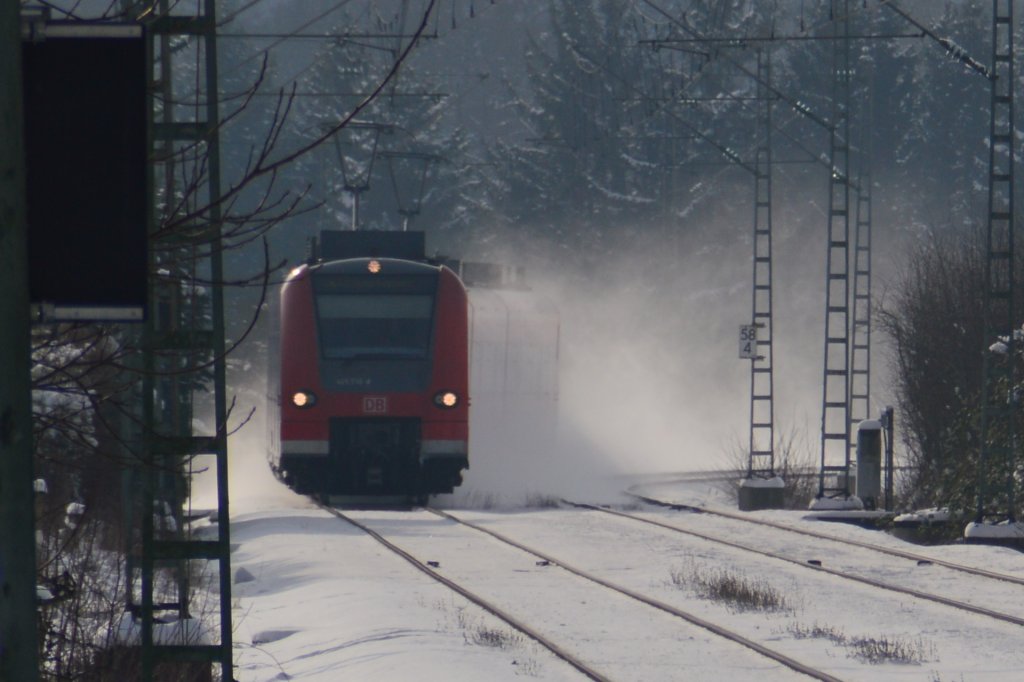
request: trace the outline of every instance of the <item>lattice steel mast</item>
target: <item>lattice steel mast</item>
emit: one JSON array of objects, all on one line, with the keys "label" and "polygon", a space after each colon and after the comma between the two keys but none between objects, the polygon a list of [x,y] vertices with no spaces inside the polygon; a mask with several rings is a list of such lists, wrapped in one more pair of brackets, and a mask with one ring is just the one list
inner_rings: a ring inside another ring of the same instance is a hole
[{"label": "lattice steel mast", "polygon": [[979,461],[976,519],[978,523],[991,519],[1015,521],[1015,489],[1014,472],[1016,461],[1015,413],[1021,408],[1015,380],[1014,357],[1018,345],[1014,335],[1014,98],[1013,0],[993,0],[989,160],[989,180],[984,309],[985,346],[1005,338],[1006,350],[1005,357],[985,351],[982,403],[981,449]]},{"label": "lattice steel mast", "polygon": [[[871,256],[872,222],[871,172],[866,159],[859,175],[859,186],[856,192],[856,210],[854,248],[854,282],[852,290],[852,317],[850,387],[850,417],[851,431],[862,421],[870,418],[871,360],[870,356],[871,318]],[[855,438],[851,438],[851,447],[855,447]]]},{"label": "lattice steel mast", "polygon": [[[231,587],[227,462],[225,345],[221,230],[219,128],[215,0],[182,5],[162,0],[145,16],[149,38],[148,59],[153,88],[149,97],[152,137],[150,180],[154,208],[164,212],[150,217],[150,313],[145,326],[142,393],[142,466],[128,478],[128,496],[140,498],[138,505],[129,505],[129,530],[137,523],[142,543],[134,544],[129,531],[127,591],[128,608],[138,619],[141,632],[141,680],[164,676],[161,667],[220,664],[221,680],[232,680]],[[194,457],[212,456],[217,488],[216,533],[214,540],[198,540],[187,530],[182,509],[188,497],[186,471]],[[218,628],[212,632],[192,611],[198,561],[216,563],[217,597]],[[194,393],[202,371],[212,371],[214,434],[197,435],[194,429]],[[172,615],[176,624],[170,637],[156,637],[157,614]],[[181,227],[164,231],[159,226],[177,223]],[[125,2],[127,12],[138,3]]]},{"label": "lattice steel mast", "polygon": [[754,210],[752,320],[757,333],[756,356],[751,361],[749,458],[748,477],[770,478],[774,476],[774,412],[772,286],[772,179],[771,110],[774,97],[770,91],[771,71],[770,52],[760,49],[757,54],[757,98],[758,140],[755,163],[755,206]]},{"label": "lattice steel mast", "polygon": [[867,66],[861,82],[864,89],[858,98],[862,114],[859,119],[858,174],[855,190],[856,199],[853,261],[852,314],[850,371],[850,394],[849,401],[851,434],[850,451],[856,453],[856,428],[860,422],[871,418],[871,367],[872,215],[871,128],[873,120],[873,89],[871,67]]},{"label": "lattice steel mast", "polygon": [[821,464],[817,497],[849,497],[849,349],[849,94],[850,78],[849,55],[849,0],[833,0],[833,93],[830,141],[830,163],[826,277],[826,294],[821,437]]}]

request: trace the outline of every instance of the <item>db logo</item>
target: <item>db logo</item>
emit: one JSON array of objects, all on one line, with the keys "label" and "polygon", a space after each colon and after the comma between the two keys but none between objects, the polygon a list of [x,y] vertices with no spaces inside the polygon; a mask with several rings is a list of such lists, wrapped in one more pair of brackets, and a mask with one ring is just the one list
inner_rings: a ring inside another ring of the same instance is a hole
[{"label": "db logo", "polygon": [[387,398],[382,396],[365,396],[363,399],[363,412],[369,414],[384,414],[388,412],[387,403]]}]

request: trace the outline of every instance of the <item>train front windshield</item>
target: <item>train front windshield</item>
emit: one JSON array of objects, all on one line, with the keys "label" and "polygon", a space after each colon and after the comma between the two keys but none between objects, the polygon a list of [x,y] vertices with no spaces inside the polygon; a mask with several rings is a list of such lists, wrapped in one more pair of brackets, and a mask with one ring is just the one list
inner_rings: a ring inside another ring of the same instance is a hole
[{"label": "train front windshield", "polygon": [[429,382],[432,365],[433,321],[438,278],[435,272],[428,274],[378,274],[320,273],[313,278],[320,358],[321,378],[328,389],[342,392],[374,390],[385,391],[422,391]]},{"label": "train front windshield", "polygon": [[424,294],[330,294],[317,295],[317,306],[320,322],[321,353],[325,359],[422,359],[428,357],[431,335],[431,323],[433,308],[433,296]]}]

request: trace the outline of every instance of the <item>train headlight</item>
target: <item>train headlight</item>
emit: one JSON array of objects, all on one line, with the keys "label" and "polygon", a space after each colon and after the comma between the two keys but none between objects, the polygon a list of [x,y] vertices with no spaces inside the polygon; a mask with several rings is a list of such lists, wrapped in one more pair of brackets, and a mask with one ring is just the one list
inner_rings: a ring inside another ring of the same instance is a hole
[{"label": "train headlight", "polygon": [[376,274],[380,272],[382,268],[380,261],[373,259],[375,260],[370,260],[367,266],[368,271],[372,274]]},{"label": "train headlight", "polygon": [[316,397],[313,392],[306,390],[301,390],[294,393],[291,398],[293,405],[299,408],[309,408],[316,404]]},{"label": "train headlight", "polygon": [[444,409],[450,409],[455,407],[459,404],[461,400],[457,393],[449,390],[443,390],[434,395],[434,402],[437,407]]}]

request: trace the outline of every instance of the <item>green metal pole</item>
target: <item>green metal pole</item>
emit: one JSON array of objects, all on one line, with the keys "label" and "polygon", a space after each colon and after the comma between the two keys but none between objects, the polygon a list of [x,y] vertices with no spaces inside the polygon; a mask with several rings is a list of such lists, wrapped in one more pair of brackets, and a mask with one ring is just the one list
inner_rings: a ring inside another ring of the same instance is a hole
[{"label": "green metal pole", "polygon": [[20,4],[18,0],[0,0],[0,293],[0,461],[0,680],[32,681],[38,679],[35,560],[30,363],[30,335],[22,98]]},{"label": "green metal pole", "polygon": [[215,0],[205,0],[205,13],[211,22],[211,31],[205,37],[207,121],[211,128],[211,137],[209,141],[209,195],[211,203],[210,217],[213,229],[211,255],[213,334],[216,436],[216,461],[218,501],[218,538],[221,547],[219,567],[220,629],[222,676],[224,680],[233,680],[233,651],[232,642],[230,550],[230,521],[228,476],[225,323],[223,256],[223,244],[221,238],[221,193],[219,127],[219,88],[216,25],[215,21],[216,5]]}]

